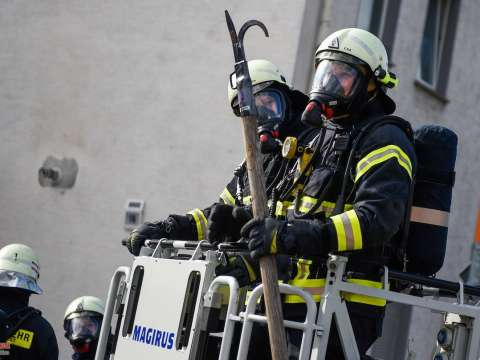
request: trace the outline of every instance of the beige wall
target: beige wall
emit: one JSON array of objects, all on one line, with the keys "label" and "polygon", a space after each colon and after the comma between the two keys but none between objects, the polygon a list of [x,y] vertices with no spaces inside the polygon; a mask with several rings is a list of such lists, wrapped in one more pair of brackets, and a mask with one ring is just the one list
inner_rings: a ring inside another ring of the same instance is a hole
[{"label": "beige wall", "polygon": [[[233,116],[227,102],[226,92],[228,75],[233,71],[233,54],[223,12],[227,6],[238,28],[247,20],[255,17],[267,24],[271,38],[265,38],[260,29],[250,29],[245,40],[247,58],[264,57],[278,64],[290,78],[293,71],[304,1],[246,1],[226,2],[218,0],[179,1],[66,1],[58,0],[38,1],[6,0],[0,2],[0,163],[3,169],[0,173],[0,228],[0,246],[13,242],[23,242],[34,247],[41,259],[41,284],[46,294],[33,297],[33,304],[39,307],[54,326],[61,349],[61,359],[67,358],[67,346],[62,329],[63,313],[69,301],[80,295],[89,294],[105,298],[110,277],[117,266],[131,263],[131,258],[119,241],[128,234],[123,230],[124,204],[128,197],[146,200],[146,219],[154,219],[208,205],[216,200],[235,167],[243,159],[239,120]],[[37,171],[48,155],[74,157],[80,166],[75,188],[63,192],[38,186]]]}]

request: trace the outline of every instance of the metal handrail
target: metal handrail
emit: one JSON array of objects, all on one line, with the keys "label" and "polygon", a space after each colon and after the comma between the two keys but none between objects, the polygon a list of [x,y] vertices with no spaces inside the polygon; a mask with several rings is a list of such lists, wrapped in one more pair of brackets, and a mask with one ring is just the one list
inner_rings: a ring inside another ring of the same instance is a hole
[{"label": "metal handrail", "polygon": [[118,267],[113,276],[110,283],[106,305],[105,312],[100,332],[99,340],[95,357],[95,360],[101,360],[105,359],[105,355],[107,348],[110,332],[110,327],[113,315],[114,307],[120,283],[123,277],[127,282],[130,274],[130,268],[126,266]]}]

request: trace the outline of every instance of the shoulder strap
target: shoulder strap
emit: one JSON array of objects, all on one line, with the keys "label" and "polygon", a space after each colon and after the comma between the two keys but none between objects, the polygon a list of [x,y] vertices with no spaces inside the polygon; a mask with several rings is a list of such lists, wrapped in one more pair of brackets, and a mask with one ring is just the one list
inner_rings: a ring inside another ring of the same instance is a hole
[{"label": "shoulder strap", "polygon": [[28,319],[33,316],[40,316],[42,312],[32,307],[24,307],[9,314],[6,319],[4,326],[16,318],[17,318],[15,325],[10,328],[6,329],[5,333],[1,334],[0,338],[0,342],[4,342],[10,338],[11,336],[15,334],[24,322]]},{"label": "shoulder strap", "polygon": [[[396,125],[402,129],[413,144],[414,135],[413,134],[413,130],[409,122],[397,116],[391,115],[385,115],[370,121],[358,130],[350,152],[345,172],[341,190],[334,210],[331,216],[339,214],[343,211],[346,198],[346,186],[349,174],[353,165],[353,156],[366,135],[377,129],[379,127],[388,124]],[[403,265],[404,271],[408,260],[406,257],[406,250],[409,232],[411,208],[413,200],[413,194],[415,179],[413,176],[410,186],[410,193],[404,216],[403,224],[400,237],[400,243],[395,255]]]},{"label": "shoulder strap", "polygon": [[354,130],[355,132],[353,135],[354,139],[350,151],[345,169],[344,178],[343,178],[341,190],[337,199],[335,208],[331,215],[337,215],[343,212],[346,199],[346,187],[349,174],[353,165],[353,158],[356,151],[364,139],[366,135],[371,133],[381,126],[389,124],[395,125],[401,128],[413,144],[413,130],[409,122],[395,115],[383,115],[379,117],[369,121],[364,125]]}]

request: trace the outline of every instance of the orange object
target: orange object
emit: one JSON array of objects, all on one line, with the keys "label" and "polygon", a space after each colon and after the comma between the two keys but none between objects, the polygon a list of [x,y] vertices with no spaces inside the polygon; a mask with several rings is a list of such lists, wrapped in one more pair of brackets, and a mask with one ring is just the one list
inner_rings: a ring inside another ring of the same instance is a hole
[{"label": "orange object", "polygon": [[480,244],[480,206],[479,209],[477,212],[476,230],[475,233],[475,243]]}]

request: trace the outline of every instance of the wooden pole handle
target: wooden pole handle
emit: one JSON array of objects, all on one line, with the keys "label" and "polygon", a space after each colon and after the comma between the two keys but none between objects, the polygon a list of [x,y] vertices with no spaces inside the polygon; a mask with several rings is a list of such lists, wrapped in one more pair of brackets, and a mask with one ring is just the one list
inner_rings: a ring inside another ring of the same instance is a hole
[{"label": "wooden pole handle", "polygon": [[[287,360],[287,350],[280,294],[278,284],[278,278],[276,260],[274,256],[268,256],[260,258],[260,267],[262,282],[264,286],[264,296],[271,351],[273,360]],[[256,118],[251,116],[242,117],[245,152],[250,190],[252,198],[253,217],[266,217],[268,213],[265,179],[261,158],[257,143],[257,129]]]}]

